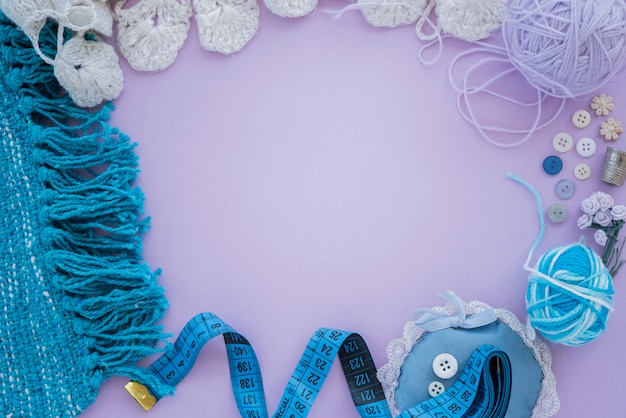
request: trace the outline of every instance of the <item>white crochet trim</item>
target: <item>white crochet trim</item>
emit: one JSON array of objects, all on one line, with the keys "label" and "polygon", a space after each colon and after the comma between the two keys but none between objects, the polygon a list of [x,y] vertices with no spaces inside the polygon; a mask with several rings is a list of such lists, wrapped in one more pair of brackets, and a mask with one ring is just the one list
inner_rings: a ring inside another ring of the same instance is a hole
[{"label": "white crochet trim", "polygon": [[443,31],[461,39],[472,42],[486,38],[493,32],[501,27],[503,21],[507,10],[507,0],[437,0],[436,11],[439,23]]},{"label": "white crochet trim", "polygon": [[189,28],[189,21],[192,12],[190,0],[143,0],[128,9],[122,8],[127,0],[121,0],[115,6],[115,18],[118,22],[118,28],[117,41],[120,52],[134,69],[141,71],[148,71],[163,70],[172,64],[187,37]]},{"label": "white crochet trim", "polygon": [[[551,369],[552,359],[548,346],[542,341],[538,339],[533,340],[526,326],[520,322],[514,314],[504,309],[493,309],[499,320],[511,328],[515,333],[519,335],[531,351],[539,364],[544,375],[540,392],[532,414],[532,418],[544,418],[551,417],[556,414],[560,407],[560,402],[556,390],[556,379]],[[396,404],[395,395],[398,384],[401,368],[414,346],[427,332],[417,327],[413,321],[405,324],[402,338],[396,339],[390,342],[386,350],[388,362],[379,369],[377,375],[382,385],[393,416],[398,416],[401,412]],[[492,308],[487,304],[477,301],[463,304],[467,315],[475,314]],[[450,315],[456,312],[456,308],[452,304],[448,304],[443,307],[435,307],[434,310]]]},{"label": "white crochet trim", "polygon": [[[507,0],[429,0],[424,12],[419,18],[416,25],[416,33],[421,40],[429,41],[441,38],[443,32],[470,42],[474,42],[488,37],[501,27],[507,11]],[[436,24],[430,21],[429,16],[434,6],[437,18]],[[426,33],[423,28],[425,24],[433,30]]]},{"label": "white crochet trim", "polygon": [[260,10],[255,0],[194,0],[194,7],[196,11],[195,18],[198,24],[200,41],[203,47],[208,50],[228,54],[241,50],[252,38],[258,30]]},{"label": "white crochet trim", "polygon": [[[112,15],[109,7],[104,0],[0,0],[0,9],[22,29],[29,38],[39,56],[48,64],[54,66],[54,73],[60,84],[68,93],[78,106],[87,107],[95,106],[106,100],[110,100],[118,97],[123,87],[123,77],[118,58],[113,48],[103,42],[97,37],[85,39],[86,32],[96,32],[109,37],[112,33]],[[49,18],[58,22],[56,55],[52,57],[47,56],[40,50],[39,35]],[[67,28],[73,32],[72,37],[68,42],[64,42],[64,32]]]},{"label": "white crochet trim", "polygon": [[282,17],[302,17],[312,12],[317,6],[319,0],[264,0],[266,7],[273,13]]},{"label": "white crochet trim", "polygon": [[361,7],[361,12],[369,23],[377,27],[392,27],[415,23],[424,12],[428,0],[357,0],[357,4]]},{"label": "white crochet trim", "polygon": [[115,99],[123,87],[123,75],[118,61],[118,57],[113,47],[99,40],[87,40],[81,37],[74,37],[63,45],[55,60],[54,73],[59,82],[68,92],[70,96],[79,107],[94,107],[103,101]]}]

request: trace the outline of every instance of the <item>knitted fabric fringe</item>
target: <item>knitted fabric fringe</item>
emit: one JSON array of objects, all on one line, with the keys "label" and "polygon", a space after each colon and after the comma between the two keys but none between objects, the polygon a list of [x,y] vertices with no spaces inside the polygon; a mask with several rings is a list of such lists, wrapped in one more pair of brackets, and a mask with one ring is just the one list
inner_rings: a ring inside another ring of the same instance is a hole
[{"label": "knitted fabric fringe", "polygon": [[[134,365],[138,360],[159,351],[157,344],[165,340],[161,326],[156,324],[164,315],[167,304],[163,290],[156,282],[158,272],[152,272],[141,258],[141,236],[148,228],[149,219],[141,216],[144,198],[140,190],[132,185],[138,173],[134,144],[126,136],[107,123],[111,104],[90,111],[76,107],[68,95],[62,93],[51,67],[41,61],[23,32],[0,13],[0,216],[0,294],[4,307],[0,317],[0,338],[3,353],[0,362],[0,411],[7,417],[66,417],[79,415],[94,401],[100,385],[112,375],[123,375],[146,382],[162,396],[172,390]],[[48,27],[41,34],[42,45],[51,53],[56,46],[56,28]]]}]

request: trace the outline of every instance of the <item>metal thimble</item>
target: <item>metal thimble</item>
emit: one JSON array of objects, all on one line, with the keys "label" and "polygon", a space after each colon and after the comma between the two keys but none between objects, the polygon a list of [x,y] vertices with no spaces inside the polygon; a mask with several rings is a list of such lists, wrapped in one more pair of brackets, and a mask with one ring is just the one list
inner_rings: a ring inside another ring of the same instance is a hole
[{"label": "metal thimble", "polygon": [[606,151],[601,180],[612,185],[621,186],[626,179],[626,152],[611,147],[607,147]]}]

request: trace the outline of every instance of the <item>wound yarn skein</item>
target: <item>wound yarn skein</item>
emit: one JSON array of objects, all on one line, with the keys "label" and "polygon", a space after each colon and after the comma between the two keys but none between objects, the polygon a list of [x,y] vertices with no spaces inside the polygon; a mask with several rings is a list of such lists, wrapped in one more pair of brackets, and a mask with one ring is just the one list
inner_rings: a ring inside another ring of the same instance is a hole
[{"label": "wound yarn skein", "polygon": [[512,0],[509,4],[507,14],[503,23],[503,36],[510,60],[513,64],[535,88],[554,97],[571,98],[579,97],[596,90],[613,78],[622,67],[626,58],[626,3],[622,0]]},{"label": "wound yarn skein", "polygon": [[579,243],[553,249],[544,254],[539,260],[535,269],[531,269],[526,297],[527,310],[530,324],[547,339],[553,342],[571,346],[578,346],[596,339],[605,329],[612,307],[613,286],[611,277],[601,258],[588,247]]}]

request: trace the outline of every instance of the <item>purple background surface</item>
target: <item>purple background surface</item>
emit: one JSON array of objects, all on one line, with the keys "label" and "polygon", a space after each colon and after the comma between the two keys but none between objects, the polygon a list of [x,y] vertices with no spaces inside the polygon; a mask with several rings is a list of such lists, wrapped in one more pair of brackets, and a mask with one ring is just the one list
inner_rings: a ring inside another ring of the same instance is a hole
[{"label": "purple background surface", "polygon": [[[154,268],[163,268],[161,280],[171,305],[163,322],[166,331],[177,335],[188,319],[201,311],[213,311],[250,340],[261,363],[269,412],[275,411],[285,386],[311,334],[321,326],[359,332],[366,339],[378,368],[386,362],[386,345],[399,336],[415,309],[444,304],[435,294],[451,289],[466,301],[477,300],[508,309],[526,321],[524,298],[528,274],[521,268],[540,229],[533,195],[505,176],[509,170],[535,185],[547,207],[559,201],[570,213],[564,224],[549,224],[533,264],[544,251],[579,240],[582,232],[575,226],[581,200],[598,189],[612,194],[618,203],[626,203],[626,189],[608,186],[599,180],[606,142],[597,134],[601,118],[595,116],[589,128],[577,131],[569,120],[575,110],[588,107],[589,99],[567,102],[561,117],[523,144],[510,150],[492,146],[460,116],[447,71],[452,58],[472,45],[448,39],[441,60],[429,67],[419,62],[418,51],[422,45],[411,26],[387,31],[369,26],[357,11],[335,21],[322,11],[343,6],[324,1],[315,15],[295,20],[279,19],[262,7],[260,31],[242,52],[226,57],[204,51],[199,44],[195,22],[174,66],[161,73],[137,73],[124,64],[126,86],[111,120],[139,143],[142,187],[153,226],[145,238],[145,260]],[[623,393],[626,310],[625,271],[616,277],[615,311],[604,334],[594,342],[578,348],[551,345],[561,409],[557,417],[620,416],[626,408]],[[222,339],[205,346],[194,369],[178,387],[176,395],[159,401],[147,417],[237,417]],[[142,417],[146,414],[123,389],[126,378],[110,378],[84,417]],[[339,366],[334,365],[309,417],[357,417]],[[561,155],[565,167],[558,176],[546,176],[540,165],[553,150],[551,138],[560,130],[597,139],[598,153],[585,160],[573,150]],[[477,101],[477,110],[510,127],[533,115],[532,110],[514,110]],[[616,108],[611,115],[626,122],[625,82],[619,81],[601,90],[613,96]],[[571,178],[578,187],[572,199],[561,201],[553,190],[560,178]],[[594,173],[587,181],[575,180],[572,167],[586,161]],[[510,94],[533,92],[520,78],[505,84]],[[479,73],[488,76],[499,71],[496,65]],[[614,146],[626,149],[623,137]]]}]

